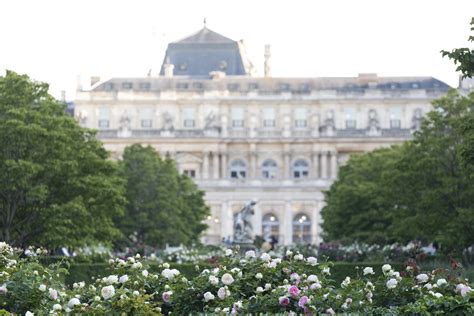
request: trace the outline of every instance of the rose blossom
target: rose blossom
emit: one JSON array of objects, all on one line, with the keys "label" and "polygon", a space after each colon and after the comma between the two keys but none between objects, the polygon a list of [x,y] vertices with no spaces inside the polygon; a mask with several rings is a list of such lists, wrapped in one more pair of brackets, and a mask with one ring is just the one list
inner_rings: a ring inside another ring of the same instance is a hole
[{"label": "rose blossom", "polygon": [[233,283],[234,281],[234,280],[231,274],[227,273],[225,273],[221,278],[222,283],[225,285],[229,285]]},{"label": "rose blossom", "polygon": [[318,263],[317,258],[311,256],[306,259],[309,265],[310,264],[312,266],[316,266]]},{"label": "rose blossom", "polygon": [[290,287],[289,290],[288,289],[290,295],[293,296],[298,296],[298,295],[300,291],[297,286],[294,285]]},{"label": "rose blossom", "polygon": [[56,300],[58,298],[58,294],[57,290],[50,288],[49,289],[49,295],[52,300]]},{"label": "rose blossom", "polygon": [[69,308],[73,308],[75,305],[79,305],[80,303],[79,299],[77,298],[74,298],[70,299],[67,305]]},{"label": "rose blossom", "polygon": [[374,274],[373,268],[371,267],[366,267],[365,269],[364,267],[363,274],[363,275]]},{"label": "rose blossom", "polygon": [[307,277],[307,281],[310,282],[316,282],[318,281],[318,277],[315,275],[310,275]]},{"label": "rose blossom", "polygon": [[288,297],[284,296],[283,296],[279,298],[279,304],[283,306],[287,306],[289,303],[290,302]]},{"label": "rose blossom", "polygon": [[251,250],[250,250],[245,253],[245,257],[250,258],[255,258],[256,256],[255,251]]},{"label": "rose blossom", "polygon": [[204,298],[205,302],[207,302],[211,300],[214,300],[215,296],[210,292],[206,292],[205,294],[204,292]]},{"label": "rose blossom", "polygon": [[219,279],[216,276],[212,275],[210,276],[209,277],[209,282],[213,285],[217,285],[219,283]]},{"label": "rose blossom", "polygon": [[311,284],[310,288],[311,290],[320,289],[322,288],[321,284],[318,282]]},{"label": "rose blossom", "polygon": [[446,279],[442,278],[443,279],[438,279],[436,283],[439,287],[446,285],[447,285],[447,283]]},{"label": "rose blossom", "polygon": [[62,309],[62,306],[59,304],[55,304],[54,303],[53,308],[54,311],[58,311]]},{"label": "rose blossom", "polygon": [[392,268],[391,265],[387,264],[385,264],[382,266],[382,270],[384,274],[388,273]]},{"label": "rose blossom", "polygon": [[260,258],[262,260],[266,262],[270,261],[271,259],[270,255],[266,253],[263,253]]},{"label": "rose blossom", "polygon": [[129,278],[128,275],[123,275],[119,278],[119,281],[120,283],[124,283],[128,281]]},{"label": "rose blossom", "polygon": [[170,300],[172,293],[172,291],[165,291],[167,292],[163,292],[162,297],[163,301],[166,303],[168,303]]},{"label": "rose blossom", "polygon": [[262,273],[257,273],[255,276],[255,278],[260,279],[264,278],[263,277]]},{"label": "rose blossom", "polygon": [[101,289],[101,293],[102,297],[106,300],[114,296],[115,292],[115,290],[113,286],[111,285],[107,286],[106,286]]},{"label": "rose blossom", "polygon": [[302,308],[304,308],[305,305],[309,302],[309,298],[307,296],[303,296],[299,299],[298,304],[298,306]]},{"label": "rose blossom", "polygon": [[225,299],[226,295],[226,289],[223,287],[219,288],[219,289],[217,293],[218,298],[222,300]]},{"label": "rose blossom", "polygon": [[38,289],[43,292],[46,291],[46,285],[42,284],[41,284]]},{"label": "rose blossom", "polygon": [[427,282],[429,278],[427,274],[420,274],[416,276],[417,281],[421,283],[425,283]]},{"label": "rose blossom", "polygon": [[6,295],[8,291],[6,285],[7,284],[4,284],[0,286],[0,294],[2,295]]},{"label": "rose blossom", "polygon": [[388,280],[386,283],[386,285],[388,289],[392,289],[396,287],[398,283],[397,280],[392,278],[393,279]]}]

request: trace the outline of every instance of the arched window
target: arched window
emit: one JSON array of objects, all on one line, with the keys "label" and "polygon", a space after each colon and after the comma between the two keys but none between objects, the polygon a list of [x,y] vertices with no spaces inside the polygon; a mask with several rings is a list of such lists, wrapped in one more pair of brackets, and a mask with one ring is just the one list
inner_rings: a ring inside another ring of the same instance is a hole
[{"label": "arched window", "polygon": [[265,240],[269,241],[273,238],[272,237],[276,239],[278,242],[279,232],[279,220],[274,214],[270,213],[265,215],[262,219],[262,228],[263,236]]},{"label": "arched window", "polygon": [[270,159],[265,161],[264,161],[262,165],[262,174],[263,178],[269,179],[273,179],[277,177],[277,165],[275,161]]},{"label": "arched window", "polygon": [[246,164],[243,160],[239,159],[232,161],[230,169],[230,177],[234,179],[242,179],[246,178]]},{"label": "arched window", "polygon": [[302,213],[298,213],[294,218],[293,223],[293,242],[296,243],[304,244],[311,243],[311,222],[309,218],[306,214]]},{"label": "arched window", "polygon": [[293,164],[293,177],[296,178],[307,178],[309,175],[309,167],[308,163],[305,160],[301,159],[297,159]]}]

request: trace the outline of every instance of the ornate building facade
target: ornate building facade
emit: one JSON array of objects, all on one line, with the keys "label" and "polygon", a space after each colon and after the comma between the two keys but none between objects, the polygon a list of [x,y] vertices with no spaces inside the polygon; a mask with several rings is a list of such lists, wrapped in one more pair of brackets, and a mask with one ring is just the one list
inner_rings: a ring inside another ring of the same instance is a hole
[{"label": "ornate building facade", "polygon": [[198,32],[180,41],[169,44],[160,75],[137,78],[113,78],[109,80],[93,82],[91,88],[78,90],[75,102],[76,117],[83,126],[100,130],[98,136],[115,159],[119,159],[125,147],[134,143],[153,146],[158,152],[175,160],[180,171],[191,177],[206,193],[205,197],[212,213],[207,220],[209,228],[203,238],[204,243],[216,243],[233,236],[233,215],[252,199],[258,200],[253,221],[254,234],[266,237],[275,236],[280,244],[303,243],[318,243],[320,239],[321,210],[324,205],[324,192],[337,177],[339,167],[345,163],[351,155],[401,143],[411,138],[413,132],[419,128],[422,116],[431,109],[430,101],[447,93],[449,86],[433,77],[379,77],[375,74],[363,74],[350,78],[278,78],[270,76],[269,47],[265,51],[265,77],[254,77],[252,64],[246,59],[242,43],[231,40],[204,27]]}]

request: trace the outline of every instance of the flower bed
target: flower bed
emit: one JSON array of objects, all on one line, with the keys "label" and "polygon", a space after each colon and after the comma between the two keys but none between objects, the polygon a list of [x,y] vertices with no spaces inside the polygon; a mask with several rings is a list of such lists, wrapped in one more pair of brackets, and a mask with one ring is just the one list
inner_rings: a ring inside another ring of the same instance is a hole
[{"label": "flower bed", "polygon": [[354,277],[346,277],[340,282],[332,281],[333,264],[320,262],[314,257],[305,257],[298,253],[287,252],[285,258],[273,258],[267,253],[257,256],[252,251],[241,257],[230,249],[214,269],[195,266],[195,276],[186,278],[178,269],[172,268],[166,263],[156,266],[156,273],[152,272],[148,263],[139,256],[110,260],[110,274],[89,283],[75,282],[71,288],[64,285],[66,270],[60,264],[42,265],[38,259],[44,251],[38,249],[30,252],[30,256],[22,259],[14,249],[0,242],[0,308],[13,313],[57,314],[75,312],[86,314],[136,313],[145,314],[168,314],[181,315],[204,312],[221,314],[276,313],[320,314],[349,313],[374,314],[453,313],[474,314],[474,294],[467,281],[457,277],[455,272],[443,270],[421,272],[415,264],[398,272],[389,264],[381,267],[361,266],[355,272]]}]

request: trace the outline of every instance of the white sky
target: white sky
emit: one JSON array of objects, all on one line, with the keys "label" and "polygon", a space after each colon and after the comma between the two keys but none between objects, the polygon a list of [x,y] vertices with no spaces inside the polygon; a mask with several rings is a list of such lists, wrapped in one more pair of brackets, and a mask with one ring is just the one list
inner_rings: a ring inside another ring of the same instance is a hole
[{"label": "white sky", "polygon": [[32,78],[50,83],[52,94],[59,98],[61,90],[67,90],[67,99],[73,99],[78,74],[86,81],[92,74],[105,78],[115,76],[145,76],[150,68],[158,72],[168,43],[199,31],[206,16],[209,28],[235,40],[244,39],[248,56],[257,68],[259,76],[263,74],[263,60],[264,44],[272,44],[272,75],[291,77],[354,76],[360,73],[374,72],[382,76],[433,76],[455,87],[459,80],[451,61],[441,57],[440,50],[469,46],[470,19],[474,14],[474,0],[306,0],[233,0],[160,0],[98,1],[74,0],[52,1],[0,1],[0,67],[28,74]]}]

